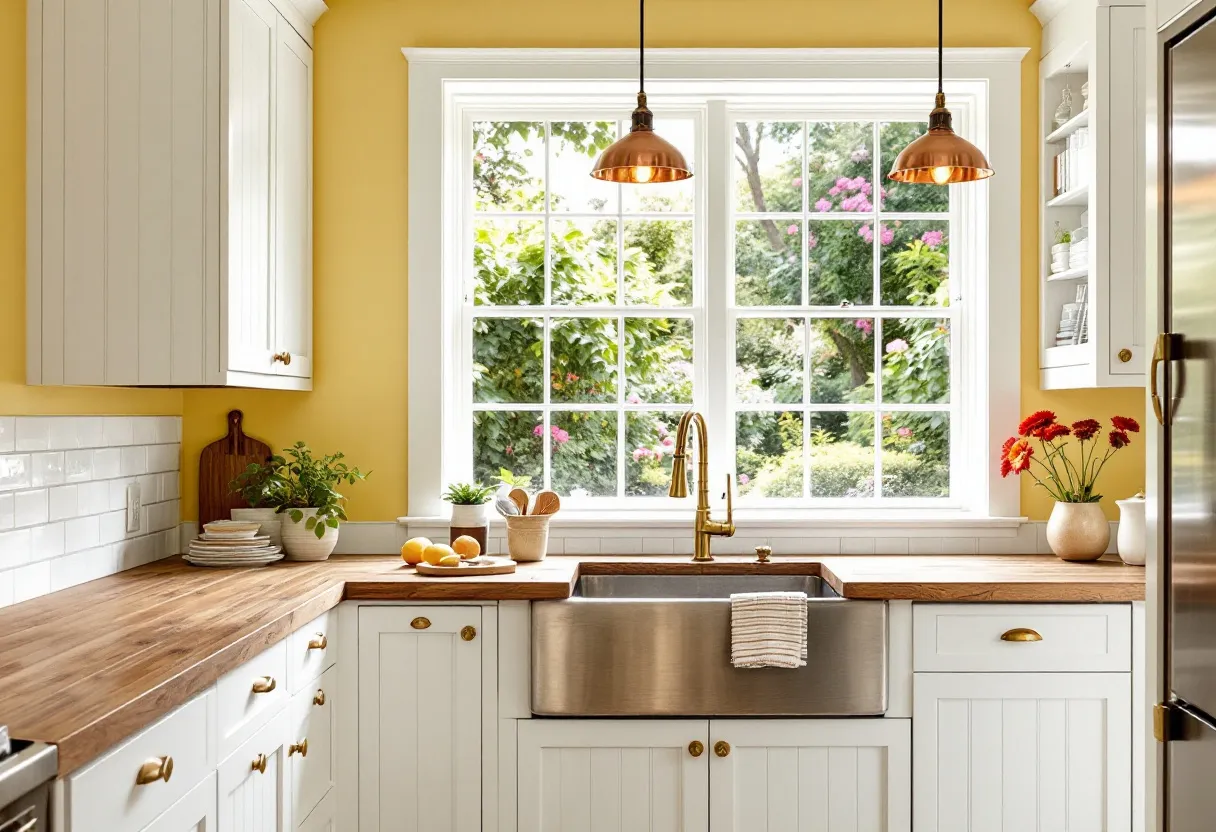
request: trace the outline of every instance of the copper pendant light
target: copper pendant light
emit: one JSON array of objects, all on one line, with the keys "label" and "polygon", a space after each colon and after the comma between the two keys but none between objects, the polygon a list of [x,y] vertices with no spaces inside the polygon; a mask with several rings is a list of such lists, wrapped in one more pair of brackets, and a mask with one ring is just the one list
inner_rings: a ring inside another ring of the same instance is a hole
[{"label": "copper pendant light", "polygon": [[644,90],[644,0],[639,0],[640,31],[639,44],[639,80],[638,107],[633,111],[630,132],[606,148],[599,157],[591,174],[593,178],[612,182],[637,184],[682,181],[693,175],[681,152],[673,145],[656,134],[653,129],[653,115],[646,105],[647,100]]},{"label": "copper pendant light", "polygon": [[943,65],[943,15],[942,0],[938,0],[938,69],[939,83],[934,108],[930,114],[928,132],[911,142],[897,157],[888,178],[899,182],[942,185],[981,180],[993,176],[994,172],[983,153],[969,142],[953,133],[951,114],[945,105],[945,97],[942,89]]}]

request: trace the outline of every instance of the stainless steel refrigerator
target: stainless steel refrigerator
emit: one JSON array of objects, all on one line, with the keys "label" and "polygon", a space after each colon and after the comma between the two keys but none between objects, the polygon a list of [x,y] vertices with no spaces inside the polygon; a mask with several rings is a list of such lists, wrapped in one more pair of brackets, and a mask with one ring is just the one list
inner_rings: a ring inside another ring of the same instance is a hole
[{"label": "stainless steel refrigerator", "polygon": [[1163,529],[1164,647],[1164,678],[1170,701],[1154,715],[1159,739],[1166,739],[1164,781],[1166,828],[1172,832],[1213,832],[1216,828],[1216,0],[1206,0],[1159,34],[1159,87],[1161,264],[1164,278],[1163,333],[1157,340],[1150,382],[1155,414],[1164,426],[1163,462],[1166,466],[1160,516]]}]

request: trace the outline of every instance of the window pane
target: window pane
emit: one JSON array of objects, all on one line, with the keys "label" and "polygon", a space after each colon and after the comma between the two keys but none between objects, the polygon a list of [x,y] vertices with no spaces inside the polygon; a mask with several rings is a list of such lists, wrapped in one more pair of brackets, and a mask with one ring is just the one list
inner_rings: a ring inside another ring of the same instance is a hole
[{"label": "window pane", "polygon": [[544,224],[542,220],[499,220],[479,219],[474,222],[473,256],[476,305],[541,305],[544,301]]},{"label": "window pane", "polygon": [[736,414],[736,468],[740,495],[756,497],[803,497],[803,461],[802,414],[791,412],[747,412]]},{"label": "window pane", "polygon": [[859,305],[868,305],[872,302],[874,278],[873,245],[874,235],[872,221],[831,221],[811,221],[808,226],[808,286],[811,305],[839,306],[844,300]]},{"label": "window pane", "polygon": [[557,304],[615,304],[617,297],[617,222],[613,220],[567,220],[551,219],[551,244],[552,303]]},{"label": "window pane", "polygon": [[949,455],[949,414],[945,412],[916,413],[894,412],[883,414],[883,497],[950,497]]},{"label": "window pane", "polygon": [[655,118],[654,123],[655,132],[678,149],[694,172],[694,178],[676,182],[633,185],[622,185],[623,209],[626,213],[651,212],[674,212],[691,213],[694,209],[694,184],[697,171],[695,123],[690,119]]},{"label": "window pane", "polygon": [[692,303],[693,260],[693,222],[689,220],[630,220],[625,222],[625,281],[626,303],[653,306],[686,306]]},{"label": "window pane", "polygon": [[[666,496],[670,481],[676,428],[682,414],[678,412],[641,412],[631,411],[626,413],[626,475],[625,494],[631,496]],[[690,491],[694,481],[692,470],[692,455],[686,457],[689,475]]]},{"label": "window pane", "polygon": [[735,280],[736,304],[742,306],[762,306],[797,305],[801,300],[802,240],[801,222],[797,220],[742,220],[736,222],[735,245]]},{"label": "window pane", "polygon": [[626,403],[633,404],[691,403],[693,390],[693,328],[691,320],[680,318],[625,318],[625,341]]},{"label": "window pane", "polygon": [[804,322],[802,318],[740,318],[736,328],[736,363],[735,376],[736,400],[742,403],[799,403],[803,402],[805,341]]},{"label": "window pane", "polygon": [[613,411],[554,411],[552,415],[549,440],[552,488],[561,495],[579,496],[615,496],[617,477],[617,413]]},{"label": "window pane", "polygon": [[949,306],[948,253],[949,244],[948,223],[944,220],[922,221],[897,221],[889,221],[889,230],[884,230],[884,243],[881,254],[882,303],[888,305]]},{"label": "window pane", "polygon": [[812,319],[811,344],[811,401],[816,403],[873,402],[873,386],[871,380],[874,370],[874,321],[870,318],[853,318]]},{"label": "window pane", "polygon": [[551,399],[555,402],[616,402],[617,383],[616,379],[618,359],[617,327],[616,318],[569,318],[551,320]]},{"label": "window pane", "polygon": [[836,211],[853,212],[869,212],[873,210],[872,195],[873,161],[873,127],[871,122],[812,122],[807,125],[809,146],[807,169],[809,210],[820,212]]},{"label": "window pane", "polygon": [[487,122],[474,122],[473,129],[473,147],[474,211],[544,211],[544,125],[540,122]]},{"label": "window pane", "polygon": [[619,192],[617,185],[592,178],[589,174],[601,151],[617,138],[617,124],[613,121],[590,122],[550,122],[550,164],[549,171],[550,209],[555,212],[616,212]]},{"label": "window pane", "polygon": [[950,399],[949,319],[905,318],[901,319],[883,319],[884,352],[882,366],[882,398],[884,402],[925,404],[934,403],[948,403]]},{"label": "window pane", "polygon": [[542,429],[542,413],[529,411],[480,411],[473,414],[474,479],[489,484],[495,482],[503,468],[517,477],[527,476],[532,478],[532,487],[537,488],[542,484],[543,470],[543,447],[540,437]]},{"label": "window pane", "polygon": [[510,318],[477,318],[473,325],[473,377],[475,402],[542,403],[543,347],[543,325],[540,319]]},{"label": "window pane", "polygon": [[736,210],[740,212],[798,212],[802,210],[802,122],[736,122],[734,175],[735,176]]},{"label": "window pane", "polygon": [[949,207],[949,190],[945,187],[900,183],[884,178],[891,170],[898,155],[909,143],[927,131],[927,122],[898,122],[880,124],[880,141],[882,156],[880,169],[884,177],[883,186],[886,194],[881,210],[896,212],[947,212]]},{"label": "window pane", "polygon": [[819,412],[811,415],[810,473],[810,490],[812,498],[868,498],[874,495],[875,470],[874,415],[868,412]]}]

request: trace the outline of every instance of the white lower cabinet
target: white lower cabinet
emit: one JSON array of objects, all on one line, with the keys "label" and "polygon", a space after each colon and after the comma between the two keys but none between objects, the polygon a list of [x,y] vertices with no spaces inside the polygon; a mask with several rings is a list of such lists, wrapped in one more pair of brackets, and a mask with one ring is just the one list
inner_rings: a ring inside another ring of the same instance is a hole
[{"label": "white lower cabinet", "polygon": [[1131,675],[1126,673],[917,673],[914,678],[913,751],[916,832],[1037,832],[1042,829],[1073,832],[1128,832],[1131,828]]},{"label": "white lower cabinet", "polygon": [[280,712],[220,764],[218,771],[218,829],[222,832],[286,832],[291,829],[290,816],[288,765],[289,736],[287,713]]},{"label": "white lower cabinet", "polygon": [[299,832],[334,832],[337,828],[337,796],[335,791],[331,790],[309,815],[297,826]]},{"label": "white lower cabinet", "polygon": [[709,786],[712,832],[753,832],[757,830],[816,830],[820,832],[911,832],[911,724],[907,719],[714,720],[710,723]]},{"label": "white lower cabinet", "polygon": [[145,832],[217,832],[217,808],[216,775],[212,773],[142,831]]},{"label": "white lower cabinet", "polygon": [[519,721],[518,743],[519,832],[595,832],[626,829],[632,832],[703,832],[709,828],[709,723],[704,720],[553,720],[533,719]]},{"label": "white lower cabinet", "polygon": [[482,668],[481,607],[452,605],[427,607],[364,607],[359,610],[358,713],[358,826],[363,832],[397,830],[424,832],[477,832],[482,826]]},{"label": "white lower cabinet", "polygon": [[332,792],[336,771],[335,722],[336,708],[334,699],[337,671],[336,667],[327,671],[316,681],[316,685],[305,689],[294,696],[289,707],[289,741],[288,754],[290,761],[293,816],[298,822],[308,817],[323,798]]}]

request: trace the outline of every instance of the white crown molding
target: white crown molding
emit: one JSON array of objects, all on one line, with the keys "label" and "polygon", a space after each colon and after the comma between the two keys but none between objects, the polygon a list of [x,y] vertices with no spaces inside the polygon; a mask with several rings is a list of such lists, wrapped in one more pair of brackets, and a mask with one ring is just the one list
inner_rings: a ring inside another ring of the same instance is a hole
[{"label": "white crown molding", "polygon": [[1030,10],[1038,20],[1043,27],[1058,15],[1063,9],[1067,7],[1072,0],[1037,0],[1031,5]]},{"label": "white crown molding", "polygon": [[315,24],[318,19],[329,9],[324,0],[285,0],[293,6],[307,22],[310,26]]},{"label": "white crown molding", "polygon": [[[937,51],[931,48],[855,48],[725,49],[647,49],[646,56],[648,66],[676,65],[710,61],[721,66],[766,64],[807,65],[936,63]],[[574,62],[585,64],[626,64],[636,66],[637,50],[631,48],[605,49],[446,48],[403,47],[402,52],[410,64],[566,64]],[[963,47],[944,49],[944,62],[955,64],[1019,63],[1029,51],[1028,47]],[[1039,0],[1039,2],[1063,2],[1067,0]]]}]

